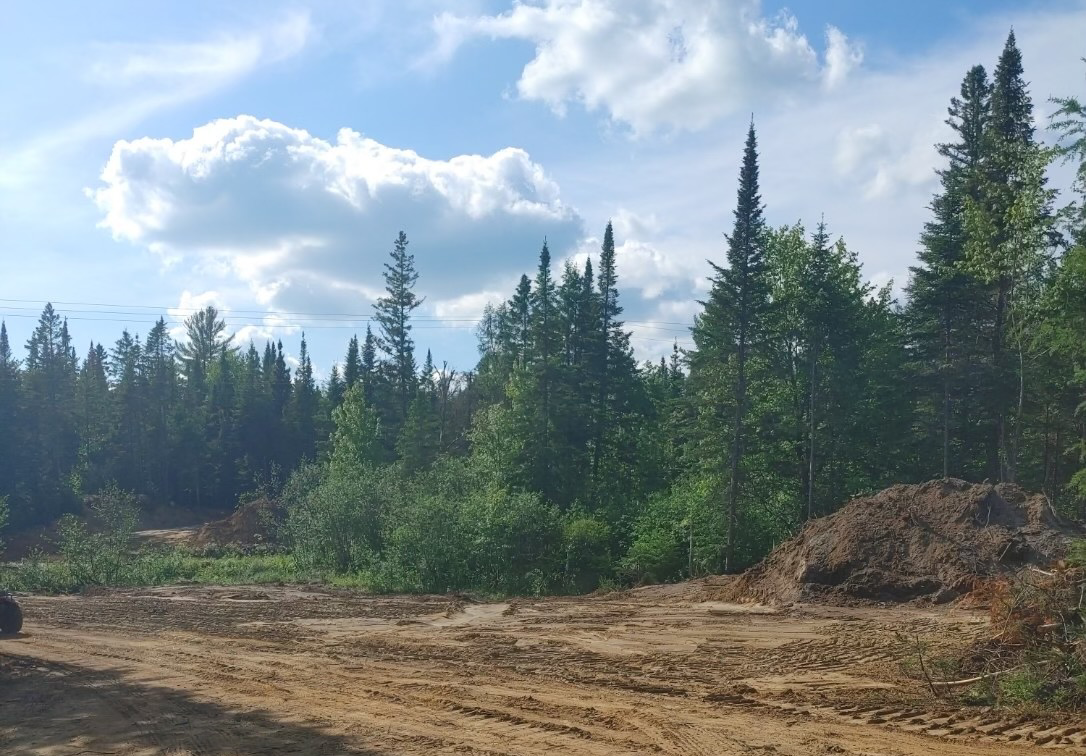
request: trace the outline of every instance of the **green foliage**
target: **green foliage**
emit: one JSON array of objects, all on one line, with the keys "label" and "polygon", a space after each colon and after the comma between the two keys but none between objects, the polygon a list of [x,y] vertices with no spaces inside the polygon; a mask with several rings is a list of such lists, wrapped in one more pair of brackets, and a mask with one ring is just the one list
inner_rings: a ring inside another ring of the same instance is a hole
[{"label": "green foliage", "polygon": [[[49,524],[109,481],[159,504],[227,510],[252,495],[281,501],[286,513],[279,537],[290,552],[251,573],[312,576],[392,590],[588,591],[599,585],[674,579],[749,566],[811,517],[826,515],[855,494],[942,475],[1011,480],[1045,491],[1060,510],[1086,518],[1086,198],[1082,98],[1059,98],[1052,125],[1061,138],[1055,153],[1037,141],[1021,55],[1011,34],[990,79],[984,66],[970,67],[948,109],[951,140],[935,147],[944,162],[903,307],[867,282],[856,251],[831,235],[827,223],[767,228],[761,195],[758,148],[753,123],[747,135],[724,258],[713,263],[708,295],[693,325],[694,348],[638,367],[619,300],[623,245],[608,222],[596,255],[556,266],[544,241],[533,275],[523,274],[507,301],[486,308],[479,330],[480,358],[475,370],[436,370],[432,354],[417,371],[411,328],[419,276],[402,231],[384,268],[385,295],[374,306],[375,329],[349,339],[344,362],[321,387],[303,336],[294,361],[281,342],[236,348],[220,313],[208,307],[189,318],[180,344],[161,318],[143,339],[126,331],[109,348],[94,343],[80,362],[63,316],[46,305],[20,361],[0,325],[0,498],[6,497],[12,527]],[[213,575],[215,568],[181,552],[133,552],[125,536],[131,525],[114,510],[106,533],[70,517],[62,523],[63,559],[28,562],[19,573],[38,584],[67,589],[93,583],[155,582]],[[1044,176],[1055,154],[1076,163],[1078,202],[1060,210]],[[223,560],[224,581],[258,566],[232,554]]]},{"label": "green foliage", "polygon": [[564,572],[564,579],[567,590],[576,593],[586,593],[601,585],[604,580],[608,579],[613,569],[613,562],[610,546],[612,538],[611,530],[607,523],[595,517],[572,513],[564,524],[563,535],[565,563]]},{"label": "green foliage", "polygon": [[69,514],[59,521],[57,541],[58,551],[77,585],[115,585],[129,560],[132,538],[138,521],[139,511],[134,495],[111,486],[93,497],[90,506],[93,517],[92,523]]},{"label": "green foliage", "polygon": [[[7,497],[0,495],[0,536],[2,534],[8,522],[10,511],[7,502]],[[0,537],[0,553],[4,550],[5,545],[2,537]]]},{"label": "green foliage", "polygon": [[383,458],[380,420],[377,414],[367,403],[363,386],[357,383],[346,391],[342,405],[333,411],[334,430],[332,457],[337,464],[349,465],[354,464],[366,466],[375,464]]},{"label": "green foliage", "polygon": [[671,490],[651,498],[634,527],[634,538],[629,550],[621,562],[622,571],[633,583],[673,581],[719,571],[723,566],[723,557],[727,536],[725,512],[719,505],[720,480],[704,476],[685,480]]},{"label": "green foliage", "polygon": [[318,474],[310,468],[304,468],[293,476],[283,497],[287,512],[281,534],[301,568],[342,572],[353,572],[373,565],[384,544],[384,525],[386,513],[401,496],[400,481],[394,471],[388,468],[377,468],[349,461],[334,461]]}]

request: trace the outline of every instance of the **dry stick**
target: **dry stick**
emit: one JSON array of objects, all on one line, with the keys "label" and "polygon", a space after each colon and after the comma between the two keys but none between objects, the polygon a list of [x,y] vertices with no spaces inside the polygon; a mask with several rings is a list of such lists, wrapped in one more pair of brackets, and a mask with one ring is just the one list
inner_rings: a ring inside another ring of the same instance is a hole
[{"label": "dry stick", "polygon": [[927,670],[922,651],[919,635],[915,634],[914,636],[921,669],[932,693],[934,697],[939,698],[940,694],[936,689],[934,684]]},{"label": "dry stick", "polygon": [[[934,683],[942,687],[958,687],[975,683],[998,677],[1008,673],[1022,669],[1027,665],[1020,665],[1018,666],[993,672],[966,679],[953,681]],[[1043,666],[1047,662],[1042,662],[1037,666]]]}]

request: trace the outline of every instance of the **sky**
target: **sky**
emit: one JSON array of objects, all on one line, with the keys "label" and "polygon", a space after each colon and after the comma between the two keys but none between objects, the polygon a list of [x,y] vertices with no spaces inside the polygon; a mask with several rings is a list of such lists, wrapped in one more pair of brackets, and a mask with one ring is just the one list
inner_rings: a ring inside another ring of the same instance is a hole
[{"label": "sky", "polygon": [[689,327],[708,289],[709,260],[723,262],[744,138],[752,117],[758,133],[763,200],[772,225],[825,222],[859,255],[867,280],[901,295],[937,180],[935,143],[947,139],[946,108],[969,67],[980,62],[991,71],[1012,26],[1019,41],[1043,139],[1052,96],[1085,95],[1086,0],[917,0],[889,3],[849,0],[530,0],[509,3],[484,0],[344,0],[154,3],[5,0],[0,36],[0,284],[0,312],[19,356],[45,301],[66,315],[81,357],[92,340],[111,345],[125,329],[143,335],[163,315],[180,338],[183,318],[209,303],[220,309],[239,343],[277,338],[294,358],[303,332],[320,377],[342,358],[351,333],[364,334],[396,234],[405,230],[420,278],[414,334],[420,358],[430,348],[437,363],[470,370],[477,359],[475,325],[485,305],[508,299],[521,273],[533,273],[545,238],[556,266],[596,257],[606,222],[614,223],[621,300],[639,358],[652,360],[690,342]]}]

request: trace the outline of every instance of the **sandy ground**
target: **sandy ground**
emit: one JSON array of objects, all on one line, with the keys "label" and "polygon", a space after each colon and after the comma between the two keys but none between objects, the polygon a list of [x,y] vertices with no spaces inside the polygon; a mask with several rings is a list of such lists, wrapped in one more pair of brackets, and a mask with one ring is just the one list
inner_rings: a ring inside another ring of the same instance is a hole
[{"label": "sandy ground", "polygon": [[180,587],[60,598],[26,597],[26,633],[0,641],[0,753],[63,756],[170,754],[178,756],[385,754],[957,754],[1020,754],[1044,748],[1086,749],[1086,721],[1017,719],[937,701],[901,665],[914,651],[916,634],[931,648],[961,645],[983,627],[983,618],[958,609],[793,607],[781,611],[709,601],[713,586],[700,584],[583,598],[480,604],[453,597],[371,597],[319,589]]}]

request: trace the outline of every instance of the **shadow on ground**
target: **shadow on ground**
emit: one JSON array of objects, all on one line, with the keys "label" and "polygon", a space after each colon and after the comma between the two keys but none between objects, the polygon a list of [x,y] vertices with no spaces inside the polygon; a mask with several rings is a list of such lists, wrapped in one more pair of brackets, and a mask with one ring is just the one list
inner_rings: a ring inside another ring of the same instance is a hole
[{"label": "shadow on ground", "polygon": [[37,754],[60,754],[67,756],[166,754],[173,756],[220,756],[261,755],[328,756],[342,754],[381,756],[382,752],[365,747],[359,740],[322,732],[316,724],[283,722],[263,712],[241,712],[196,699],[186,693],[150,684],[134,684],[115,674],[6,654],[0,639],[0,753],[30,756]]}]

